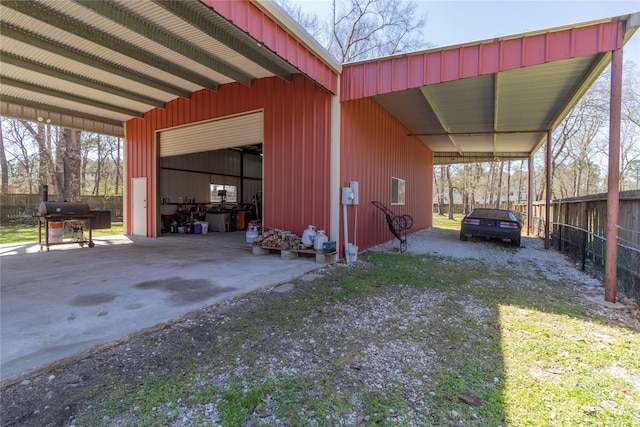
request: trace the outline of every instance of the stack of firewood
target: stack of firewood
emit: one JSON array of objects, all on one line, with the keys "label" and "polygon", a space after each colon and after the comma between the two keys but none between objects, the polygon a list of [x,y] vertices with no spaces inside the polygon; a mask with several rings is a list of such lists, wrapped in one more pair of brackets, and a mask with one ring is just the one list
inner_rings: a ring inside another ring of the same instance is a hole
[{"label": "stack of firewood", "polygon": [[264,232],[255,239],[254,244],[258,246],[274,248],[286,250],[299,249],[301,244],[301,240],[299,236],[289,231],[278,229],[272,229]]}]

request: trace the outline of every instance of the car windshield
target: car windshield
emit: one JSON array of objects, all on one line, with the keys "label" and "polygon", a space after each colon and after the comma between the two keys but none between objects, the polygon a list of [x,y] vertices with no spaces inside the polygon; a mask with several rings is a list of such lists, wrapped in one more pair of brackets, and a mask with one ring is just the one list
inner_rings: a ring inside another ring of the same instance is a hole
[{"label": "car windshield", "polygon": [[470,218],[485,218],[496,219],[500,220],[513,221],[514,219],[511,214],[510,211],[497,209],[474,209],[469,215]]}]

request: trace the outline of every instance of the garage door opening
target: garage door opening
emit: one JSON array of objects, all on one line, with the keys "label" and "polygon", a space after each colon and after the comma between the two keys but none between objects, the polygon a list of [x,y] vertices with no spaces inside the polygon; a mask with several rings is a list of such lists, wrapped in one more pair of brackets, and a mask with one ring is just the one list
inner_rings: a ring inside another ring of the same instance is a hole
[{"label": "garage door opening", "polygon": [[[160,158],[158,196],[160,202],[159,235],[199,235],[203,239],[224,233],[247,230],[249,226],[258,224],[262,217],[263,147],[263,111],[258,111],[161,131],[159,137]],[[232,233],[225,236],[226,241],[244,241],[246,233]]]}]

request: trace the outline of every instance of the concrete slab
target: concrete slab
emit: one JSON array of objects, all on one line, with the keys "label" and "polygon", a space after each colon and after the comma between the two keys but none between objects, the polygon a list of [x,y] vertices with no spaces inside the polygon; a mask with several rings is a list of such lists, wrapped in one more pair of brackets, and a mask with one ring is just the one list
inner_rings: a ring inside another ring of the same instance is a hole
[{"label": "concrete slab", "polygon": [[50,252],[41,251],[37,244],[0,246],[0,381],[4,382],[21,376],[56,361],[126,337],[141,330],[178,318],[196,310],[263,288],[273,287],[321,267],[313,258],[281,259],[279,255],[255,256],[245,241],[244,232],[192,235],[166,235],[157,239],[124,237],[95,238],[95,248],[81,247],[75,244],[52,246]]}]

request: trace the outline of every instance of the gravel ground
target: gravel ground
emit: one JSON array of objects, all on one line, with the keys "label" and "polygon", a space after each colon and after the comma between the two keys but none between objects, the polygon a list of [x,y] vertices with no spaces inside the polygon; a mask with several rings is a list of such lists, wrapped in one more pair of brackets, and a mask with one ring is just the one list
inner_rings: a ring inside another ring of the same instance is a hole
[{"label": "gravel ground", "polygon": [[[2,426],[77,426],[79,414],[85,414],[112,392],[117,383],[162,377],[183,366],[186,361],[198,364],[204,350],[214,345],[220,350],[216,360],[202,360],[205,367],[194,379],[197,389],[226,384],[230,379],[250,377],[258,366],[266,378],[313,376],[325,366],[342,366],[342,372],[334,373],[335,397],[350,399],[356,386],[369,391],[386,391],[391,377],[412,406],[393,421],[401,425],[425,425],[426,419],[418,424],[421,414],[430,413],[424,397],[429,391],[427,377],[422,378],[407,374],[406,366],[419,366],[426,371],[438,361],[439,354],[432,348],[416,345],[402,339],[403,333],[428,335],[430,323],[441,321],[430,315],[447,295],[436,290],[419,291],[414,288],[399,286],[394,294],[355,303],[332,302],[296,319],[297,325],[284,329],[258,318],[265,305],[287,301],[295,305],[298,292],[335,269],[358,268],[358,261],[350,265],[336,264],[306,275],[293,282],[236,299],[224,305],[203,310],[171,324],[162,325],[90,354],[60,362],[41,373],[2,389]],[[592,310],[624,324],[640,328],[636,308],[622,303],[612,304],[603,302],[604,289],[600,282],[577,270],[572,263],[556,252],[544,250],[542,240],[523,237],[521,249],[474,240],[460,243],[457,233],[435,230],[423,230],[408,237],[408,253],[450,257],[454,259],[471,258],[513,269],[515,275],[544,274],[548,279],[563,281],[583,297]],[[173,427],[197,425],[204,420],[217,426],[221,421],[217,409],[221,396],[214,401],[188,406],[179,400],[170,405],[158,405],[153,411],[174,417]],[[102,416],[102,426],[136,425],[135,407],[120,413]],[[375,422],[364,411],[344,414],[331,420],[332,425],[352,425]],[[287,425],[272,408],[258,412],[247,425]],[[470,300],[461,305],[482,324],[490,325],[491,315],[488,309]],[[396,251],[398,241],[375,247],[372,251]],[[246,339],[246,330],[255,326],[258,332],[250,341]],[[307,393],[312,393],[321,384],[309,384]],[[306,420],[314,420],[311,409]]]}]

